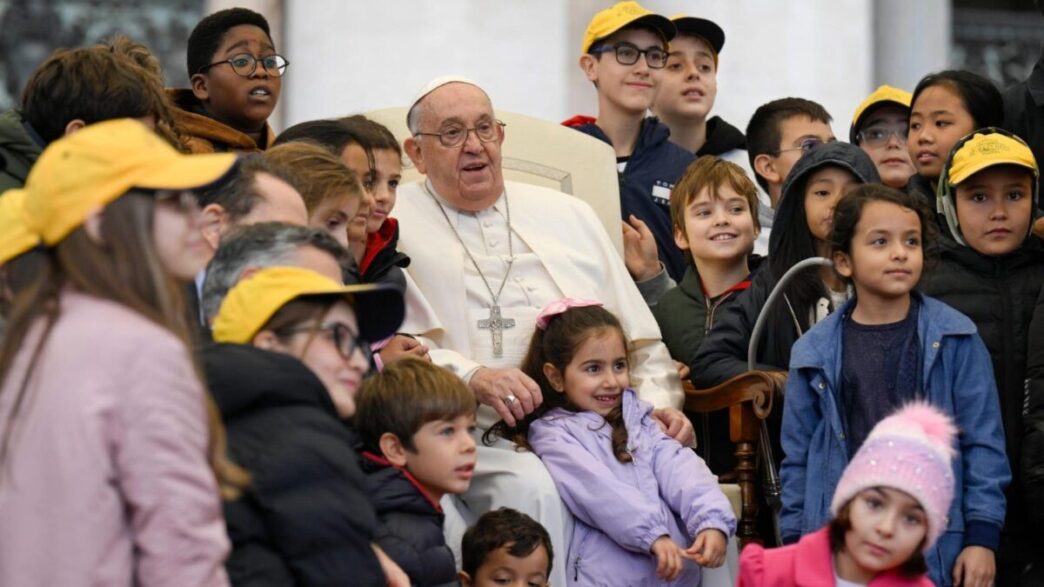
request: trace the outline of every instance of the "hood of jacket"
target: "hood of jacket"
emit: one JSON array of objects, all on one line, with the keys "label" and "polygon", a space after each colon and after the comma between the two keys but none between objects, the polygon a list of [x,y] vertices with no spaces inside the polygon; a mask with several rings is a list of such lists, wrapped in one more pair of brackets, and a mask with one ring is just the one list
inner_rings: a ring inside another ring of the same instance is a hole
[{"label": "hood of jacket", "polygon": [[[167,94],[175,107],[171,109],[176,127],[186,145],[192,153],[200,153],[220,151],[258,151],[263,149],[248,135],[202,113],[202,106],[190,89],[167,88]],[[271,145],[275,138],[274,132],[266,122],[263,132],[266,139],[264,149]]]},{"label": "hood of jacket", "polygon": [[[386,273],[391,267],[396,266],[404,268],[409,266],[410,258],[403,253],[397,251],[397,245],[399,238],[398,220],[392,217],[387,217],[376,233],[369,234],[363,257],[359,264],[359,270],[366,277]],[[367,279],[367,283],[373,280]]]},{"label": "hood of jacket", "polygon": [[785,231],[776,229],[783,227],[791,227],[795,230],[804,229],[808,227],[794,225],[795,216],[800,208],[803,212],[804,200],[803,191],[810,175],[817,170],[827,166],[837,166],[850,172],[862,183],[880,183],[880,176],[872,160],[862,149],[848,143],[832,142],[817,146],[804,155],[796,162],[784,182],[773,222],[774,229],[770,234],[769,252],[776,250]]},{"label": "hood of jacket", "polygon": [[213,343],[202,350],[203,366],[208,387],[224,419],[230,420],[257,410],[290,405],[309,405],[318,407],[336,416],[336,410],[327,390],[310,369],[293,356],[269,351],[249,345],[222,343]]},{"label": "hood of jacket", "polygon": [[13,183],[24,184],[29,170],[45,146],[40,138],[24,119],[20,111],[12,109],[0,114],[0,172],[11,177],[12,183],[8,186],[5,182],[5,187],[15,187]]},{"label": "hood of jacket", "polygon": [[706,121],[706,142],[696,153],[697,157],[705,155],[722,155],[733,150],[746,150],[746,136],[737,128],[715,115]]}]

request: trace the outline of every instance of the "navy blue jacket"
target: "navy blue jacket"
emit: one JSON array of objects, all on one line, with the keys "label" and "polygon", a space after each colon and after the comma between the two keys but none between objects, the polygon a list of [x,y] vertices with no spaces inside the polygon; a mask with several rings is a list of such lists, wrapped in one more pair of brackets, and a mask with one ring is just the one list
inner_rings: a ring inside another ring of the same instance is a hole
[{"label": "navy blue jacket", "polygon": [[[648,225],[656,241],[660,259],[672,279],[680,282],[688,265],[681,250],[675,245],[670,215],[670,192],[689,166],[695,159],[695,155],[668,141],[671,131],[654,117],[648,117],[643,120],[635,147],[620,178],[621,215],[625,221],[632,213]],[[610,140],[591,118],[577,117],[565,123],[573,128],[609,144]]]},{"label": "navy blue jacket", "polygon": [[[1006,508],[1004,491],[1011,478],[990,356],[970,319],[937,300],[914,292],[921,304],[917,325],[923,363],[924,399],[954,419],[959,431],[957,455],[952,462],[955,488],[947,529],[926,557],[931,577],[939,585],[951,585],[951,569],[962,548],[972,544],[997,549]],[[829,505],[849,458],[839,397],[844,317],[854,308],[851,300],[802,336],[793,347],[784,403],[782,445],[785,453],[781,470],[783,508],[780,520],[784,543],[796,542],[800,536],[816,531],[830,519]]]}]

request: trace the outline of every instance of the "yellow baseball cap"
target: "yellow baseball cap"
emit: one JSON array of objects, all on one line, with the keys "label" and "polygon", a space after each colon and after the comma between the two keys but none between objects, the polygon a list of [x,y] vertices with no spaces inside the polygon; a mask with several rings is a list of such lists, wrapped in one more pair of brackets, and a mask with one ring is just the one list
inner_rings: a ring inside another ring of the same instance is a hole
[{"label": "yellow baseball cap", "polygon": [[977,133],[954,153],[948,169],[948,181],[950,185],[959,185],[973,175],[989,167],[1005,164],[1021,166],[1031,170],[1036,178],[1039,174],[1038,167],[1032,152],[1025,143],[1004,134],[995,133]]},{"label": "yellow baseball cap", "polygon": [[858,105],[853,116],[850,128],[850,142],[855,144],[856,140],[856,133],[862,118],[872,107],[886,103],[892,103],[910,110],[912,99],[912,94],[904,90],[887,85],[883,85],[879,87]]},{"label": "yellow baseball cap", "polygon": [[625,1],[617,3],[610,7],[595,14],[585,32],[581,48],[581,54],[587,53],[594,43],[609,36],[627,26],[634,24],[643,24],[659,32],[666,42],[675,37],[677,31],[673,22],[664,16],[656,14],[634,1]]},{"label": "yellow baseball cap", "polygon": [[301,296],[343,296],[353,304],[359,327],[359,337],[370,342],[380,341],[395,333],[403,321],[405,310],[402,292],[391,284],[366,284],[345,286],[311,270],[298,267],[283,266],[262,269],[236,284],[226,295],[213,322],[212,334],[215,341],[248,344],[265,324],[287,303]]},{"label": "yellow baseball cap", "polygon": [[26,193],[25,216],[29,230],[40,235],[46,245],[54,245],[82,223],[95,210],[113,201],[133,188],[179,190],[195,189],[214,183],[232,170],[236,162],[236,155],[231,153],[198,155],[184,155],[177,151],[142,123],[131,119],[116,119],[90,125],[48,145],[32,168],[23,189]]},{"label": "yellow baseball cap", "polygon": [[16,257],[30,250],[40,242],[39,237],[28,230],[24,216],[24,210],[26,198],[26,190],[18,189],[11,189],[0,196],[0,265],[4,264]]}]

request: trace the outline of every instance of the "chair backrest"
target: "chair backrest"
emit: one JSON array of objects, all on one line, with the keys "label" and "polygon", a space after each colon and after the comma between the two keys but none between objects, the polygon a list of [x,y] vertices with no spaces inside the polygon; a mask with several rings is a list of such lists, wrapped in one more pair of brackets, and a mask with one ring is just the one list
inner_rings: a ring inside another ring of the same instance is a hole
[{"label": "chair backrest", "polygon": [[[503,166],[505,179],[552,188],[577,197],[591,205],[616,248],[622,255],[622,238],[619,190],[615,154],[611,146],[589,136],[556,123],[524,115],[498,110],[496,116],[506,124],[506,137],[503,148]],[[400,142],[409,137],[406,121],[407,108],[397,107],[366,112],[366,116],[386,126]],[[420,181],[422,177],[406,157],[402,182]]]}]

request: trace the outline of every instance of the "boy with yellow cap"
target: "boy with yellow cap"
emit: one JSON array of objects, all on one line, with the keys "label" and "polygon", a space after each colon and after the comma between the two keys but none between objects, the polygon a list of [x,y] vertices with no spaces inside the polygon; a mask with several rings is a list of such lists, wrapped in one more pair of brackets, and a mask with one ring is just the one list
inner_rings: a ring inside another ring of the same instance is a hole
[{"label": "boy with yellow cap", "polygon": [[[670,192],[685,169],[694,159],[693,154],[670,142],[668,128],[653,117],[647,118],[645,113],[653,104],[668,59],[669,41],[677,34],[674,23],[632,1],[618,3],[596,14],[588,25],[581,47],[580,68],[597,89],[599,106],[598,117],[576,116],[562,123],[614,146],[620,176],[621,210],[623,219],[632,225],[625,227],[625,234],[655,239],[660,261],[672,279],[680,280],[686,268],[684,256],[673,241],[669,209]],[[633,278],[640,282],[654,277],[662,270],[658,264],[647,267],[629,266]]]},{"label": "boy with yellow cap", "polygon": [[860,147],[870,156],[878,170],[883,184],[900,190],[908,183],[910,176],[916,173],[907,148],[907,130],[909,122],[910,106],[912,96],[910,92],[883,84],[861,102],[855,111],[850,129],[850,142]]},{"label": "boy with yellow cap", "polygon": [[[1044,467],[1044,426],[1024,429],[1023,415],[1028,355],[1034,351],[1028,343],[1031,319],[1044,320],[1044,248],[1040,239],[1030,234],[1031,224],[1037,213],[1039,168],[1029,147],[1021,139],[1003,130],[988,128],[977,130],[957,143],[940,175],[937,204],[953,238],[943,236],[937,265],[922,278],[921,291],[945,302],[972,319],[991,356],[999,397],[1008,458],[1014,475],[1007,491],[1007,516],[996,554],[998,571],[1003,575],[1010,568],[1020,569],[1044,551],[1044,540],[1030,521],[1034,515],[1043,523],[1040,511],[1027,506],[1034,494],[1038,504],[1044,499],[1044,484],[1028,475],[1028,469]],[[1044,424],[1044,413],[1037,413],[1037,421]]]}]

